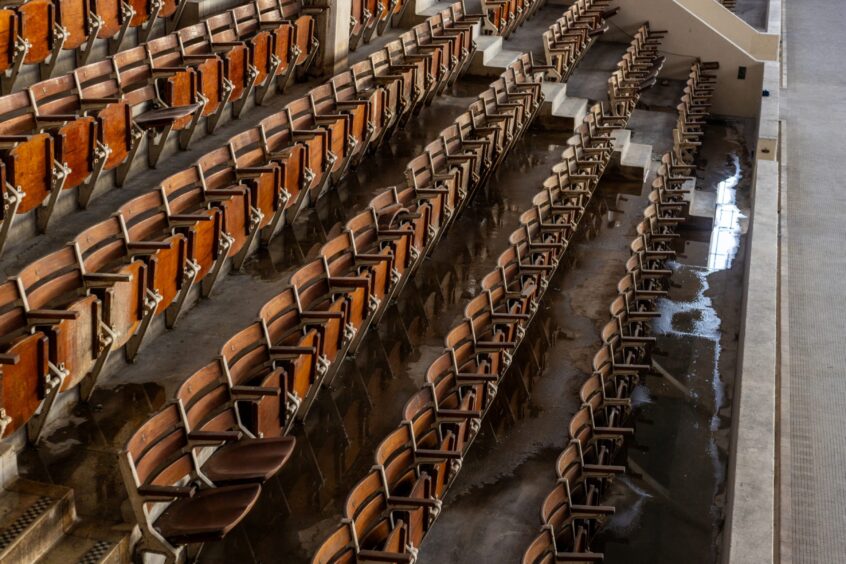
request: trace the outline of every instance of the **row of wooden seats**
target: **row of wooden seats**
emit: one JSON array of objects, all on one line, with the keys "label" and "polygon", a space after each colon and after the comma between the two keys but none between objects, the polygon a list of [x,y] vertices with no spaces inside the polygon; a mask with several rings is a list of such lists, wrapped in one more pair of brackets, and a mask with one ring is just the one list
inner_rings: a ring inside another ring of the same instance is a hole
[{"label": "row of wooden seats", "polygon": [[[167,327],[173,326],[192,287],[199,286],[203,296],[208,296],[227,259],[238,269],[258,236],[268,242],[285,218],[292,221],[305,202],[314,201],[358,159],[380,142],[440,84],[421,80],[420,65],[429,65],[428,58],[391,64],[388,50],[373,55],[262,121],[259,126],[236,135],[228,143],[201,157],[194,166],[168,177],[158,187],[127,202],[113,216],[83,231],[67,246],[28,265],[0,291],[0,312],[9,319],[2,327],[3,351],[11,360],[3,366],[2,406],[12,419],[5,427],[6,435],[28,423],[40,405],[44,405],[28,430],[35,441],[56,394],[81,384],[80,395],[87,399],[110,352],[124,346],[129,360],[134,358],[155,316],[164,315]],[[499,109],[514,88],[523,93],[522,82],[536,95],[537,71],[523,58],[444,136],[451,144],[439,154],[419,158],[409,176],[410,185],[426,191],[438,166],[449,172],[453,157],[444,153],[464,147],[462,138],[514,108]],[[489,151],[499,159],[513,133],[509,131],[495,137],[499,144]],[[51,329],[42,342],[31,337],[47,326]],[[460,198],[443,205],[440,212],[448,215]],[[40,377],[49,372],[54,376],[46,387]],[[488,162],[480,163],[479,174],[488,173]],[[451,72],[457,72],[466,62],[460,60]],[[456,43],[467,36],[456,34]]]},{"label": "row of wooden seats", "polygon": [[572,72],[587,51],[599,37],[609,29],[606,20],[615,15],[619,10],[618,6],[608,10],[609,0],[578,0],[542,34],[544,50],[547,64],[555,67],[557,74],[556,78],[560,82],[566,82]]},{"label": "row of wooden seats", "polygon": [[[11,91],[23,65],[39,65],[40,78],[45,79],[51,76],[61,53],[67,51],[75,51],[75,67],[86,65],[98,40],[107,41],[109,54],[118,53],[129,28],[138,29],[138,44],[146,42],[155,28],[161,27],[168,33],[172,32],[178,25],[187,2],[183,0],[166,0],[155,2],[143,0],[25,0],[4,5],[0,10],[0,69],[2,74],[3,94]],[[265,4],[266,9],[272,6],[286,19],[295,19],[304,12],[301,0],[274,0]],[[166,20],[166,25],[158,26],[159,20]]]},{"label": "row of wooden seats", "polygon": [[696,61],[692,65],[686,82],[681,100],[677,107],[678,115],[676,124],[674,144],[678,149],[685,162],[692,163],[704,135],[704,126],[709,116],[711,100],[716,83],[716,76],[707,72],[720,68],[718,63]]},{"label": "row of wooden seats", "polygon": [[502,36],[506,38],[527,20],[532,17],[537,10],[546,1],[542,0],[481,0],[482,15],[484,16],[483,31],[490,34]]},{"label": "row of wooden seats", "polygon": [[[283,70],[270,68],[263,75],[254,64],[258,35],[246,43],[226,35],[234,32],[225,22],[237,9],[132,49],[118,53],[111,60],[86,65],[63,77],[54,78],[0,100],[0,161],[0,174],[6,174],[2,186],[6,202],[0,234],[0,249],[16,216],[35,209],[40,228],[45,229],[61,191],[77,187],[80,205],[87,205],[100,174],[114,169],[116,184],[124,182],[143,137],[148,136],[148,164],[154,167],[169,136],[178,133],[181,146],[186,147],[200,118],[205,116],[211,130],[229,102],[238,110],[260,78],[268,85],[276,76],[285,82],[299,65],[308,65],[317,49],[311,16],[302,16],[310,21],[303,51],[290,42],[292,60]],[[296,120],[292,128],[306,130],[329,123],[335,114],[337,125],[331,147],[325,148],[336,180],[350,160],[343,158],[353,152],[359,159],[369,146],[377,146],[386,134],[401,126],[465,70],[473,54],[472,22],[451,19],[455,10],[450,8],[414,28],[369,57],[264,121],[268,129],[277,130],[289,118]],[[301,206],[300,187],[308,188],[312,176],[323,180],[320,156],[312,150],[311,162],[304,166],[309,181],[289,170],[288,206]],[[289,137],[270,135],[274,137],[267,150],[281,150]],[[256,132],[234,137],[243,145]],[[314,120],[307,117],[307,113],[322,114]],[[296,26],[282,25],[294,33]]]},{"label": "row of wooden seats", "polygon": [[622,114],[630,114],[636,105],[642,92],[655,84],[666,59],[659,51],[662,40],[666,32],[651,30],[647,22],[639,28],[626,52],[608,81],[608,92],[611,103],[617,113]]},{"label": "row of wooden seats", "polygon": [[573,137],[529,209],[520,216],[521,226],[510,235],[508,248],[498,257],[496,268],[481,279],[481,292],[466,305],[463,320],[445,335],[445,350],[428,368],[423,386],[403,407],[403,422],[381,442],[376,451],[374,468],[353,488],[345,503],[342,524],[320,545],[312,561],[316,563],[363,560],[413,562],[421,541],[441,509],[442,499],[460,470],[464,456],[478,434],[484,416],[494,403],[499,386],[539,307],[539,303],[570,244],[613,151],[611,131],[626,119],[612,114],[597,103]]},{"label": "row of wooden seats", "polygon": [[[316,258],[292,274],[289,286],[262,306],[257,320],[223,344],[219,357],[188,378],[175,394],[179,410],[170,405],[150,419],[129,441],[123,456],[126,482],[144,538],[140,550],[177,553],[177,545],[212,540],[206,532],[188,535],[186,523],[178,535],[171,534],[176,516],[184,518],[186,502],[177,502],[156,520],[141,510],[151,487],[178,487],[183,477],[221,485],[220,473],[230,456],[243,456],[238,468],[261,480],[280,467],[265,460],[254,469],[249,449],[283,449],[275,442],[264,448],[263,441],[282,441],[296,420],[304,418],[323,381],[331,376],[347,352],[354,351],[369,326],[377,321],[475,192],[489,177],[527,128],[541,106],[540,75],[535,74],[526,56],[513,63],[506,72],[407,166],[408,185],[391,187],[373,199],[369,207],[348,221],[344,233],[326,242]],[[150,468],[154,463],[144,461],[159,443],[179,452],[205,439],[204,445],[216,448],[200,470],[190,466],[172,482],[164,483],[155,472],[138,473],[138,467]],[[164,418],[171,422],[181,413],[184,423],[178,432],[188,440],[171,445],[173,431],[156,421]],[[249,510],[245,505],[220,532],[223,536]],[[289,455],[294,439],[289,439],[283,451]]]},{"label": "row of wooden seats", "polygon": [[[678,227],[684,222],[688,208],[686,183],[692,178],[694,155],[675,141],[672,150],[663,155],[636,236],[630,244],[630,257],[626,263],[626,272],[617,285],[617,295],[609,307],[610,318],[601,331],[602,344],[592,360],[593,372],[580,387],[581,406],[569,423],[570,441],[556,462],[557,483],[544,500],[541,511],[542,529],[524,553],[523,564],[536,564],[558,562],[602,562],[603,555],[591,550],[591,541],[599,527],[616,508],[602,504],[612,479],[626,471],[626,466],[614,464],[625,457],[625,441],[634,435],[631,393],[644,377],[653,371],[652,352],[656,339],[650,335],[650,320],[660,316],[656,300],[666,297],[672,271],[666,263],[676,256],[672,246],[678,238]],[[697,63],[692,66],[691,75],[713,87],[715,82],[701,73],[702,67],[716,68],[714,63]]]},{"label": "row of wooden seats", "polygon": [[[600,526],[616,508],[601,504],[611,481],[626,470],[625,466],[614,464],[624,457],[626,440],[633,437],[631,393],[643,377],[652,371],[651,353],[655,340],[649,333],[649,320],[659,316],[656,301],[667,294],[668,280],[672,272],[664,263],[675,255],[670,246],[677,236],[676,227],[683,221],[687,204],[684,200],[685,191],[677,181],[665,175],[665,168],[656,178],[643,219],[637,228],[637,236],[630,245],[631,257],[626,263],[626,273],[617,286],[618,294],[609,308],[610,319],[601,331],[602,345],[593,358],[593,372],[580,388],[581,406],[569,423],[570,442],[556,462],[557,483],[546,497],[541,508],[542,529],[524,553],[523,564],[559,562],[602,562],[603,556],[591,549],[591,541]],[[666,163],[671,159],[669,152],[664,158]]]},{"label": "row of wooden seats", "polygon": [[61,191],[77,188],[79,205],[86,206],[102,173],[113,171],[116,185],[124,183],[143,138],[148,137],[148,165],[155,166],[170,135],[177,134],[180,146],[186,148],[200,119],[205,116],[208,131],[212,132],[227,105],[237,115],[256,85],[286,84],[296,69],[305,69],[312,61],[318,49],[314,16],[291,11],[296,3],[273,0],[257,0],[134,48],[117,53],[108,60],[81,66],[68,74],[36,83],[27,89],[0,97],[0,186],[5,204],[1,214],[0,243],[1,251],[16,216],[35,210],[38,229],[45,231]]}]

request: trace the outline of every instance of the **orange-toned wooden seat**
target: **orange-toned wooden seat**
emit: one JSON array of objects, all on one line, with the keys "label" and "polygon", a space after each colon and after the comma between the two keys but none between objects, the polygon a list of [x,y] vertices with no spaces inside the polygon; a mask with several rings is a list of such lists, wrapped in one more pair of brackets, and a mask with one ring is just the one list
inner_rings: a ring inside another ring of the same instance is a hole
[{"label": "orange-toned wooden seat", "polygon": [[[302,144],[306,149],[309,184],[309,199],[313,205],[328,189],[338,158],[332,151],[329,131],[323,127],[311,128],[315,123],[309,99],[304,97],[296,100],[286,107],[283,112],[279,112],[264,119],[260,124],[264,129],[269,144],[275,152],[297,143]],[[341,144],[346,144],[346,139],[341,139]],[[340,121],[338,125],[342,128],[344,124]]]},{"label": "orange-toned wooden seat", "polygon": [[197,101],[197,76],[193,68],[187,67],[154,68],[150,63],[145,46],[139,46],[118,53],[111,58],[116,79],[124,98],[132,109],[133,122],[148,133],[148,165],[154,169],[172,132],[177,132],[180,148],[187,149],[194,130],[202,114],[203,103]]},{"label": "orange-toned wooden seat", "polygon": [[115,215],[83,231],[74,239],[73,244],[80,259],[84,275],[89,279],[88,287],[102,302],[103,320],[111,329],[115,348],[126,346],[127,359],[134,359],[150,323],[155,315],[161,297],[147,284],[148,274],[147,263],[140,258],[133,258],[127,245],[121,220]]},{"label": "orange-toned wooden seat", "polygon": [[[284,163],[286,188],[293,196],[289,218],[292,222],[308,202],[316,200],[317,193],[328,180],[328,174],[324,169],[328,167],[322,137],[318,136],[313,139],[297,136],[301,141],[295,140],[293,128],[287,111],[272,114],[260,122],[258,129],[262,148],[267,159],[273,162]],[[292,189],[297,185],[296,192]]]},{"label": "orange-toned wooden seat", "polygon": [[[285,109],[294,128],[295,139],[302,137],[310,140],[319,135],[323,138],[331,182],[336,182],[344,175],[350,163],[355,146],[350,135],[350,116],[339,114],[322,115],[317,113],[315,96],[310,91],[307,96],[295,100],[286,105]],[[331,98],[331,90],[323,92]],[[323,194],[318,193],[318,198]]]},{"label": "orange-toned wooden seat", "polygon": [[0,7],[0,84],[3,94],[11,93],[25,59],[29,46],[20,35],[20,18],[18,12],[12,7]]},{"label": "orange-toned wooden seat", "polygon": [[300,194],[302,158],[296,159],[293,155],[289,158],[270,159],[266,152],[260,128],[251,128],[231,138],[228,145],[236,168],[236,175],[247,185],[251,187],[253,199],[257,207],[264,215],[264,220],[260,223],[262,244],[267,244],[276,233],[290,209],[294,206]]},{"label": "orange-toned wooden seat", "polygon": [[174,232],[169,223],[163,204],[163,195],[157,191],[152,191],[131,200],[119,208],[118,213],[123,225],[127,248],[131,258],[141,257],[147,264],[147,282],[149,290],[161,297],[156,308],[156,316],[165,313],[165,322],[168,327],[172,327],[176,321],[187,296],[200,271],[199,265],[188,258],[188,243],[184,234]]},{"label": "orange-toned wooden seat", "polygon": [[175,562],[180,554],[178,549],[185,544],[199,544],[224,538],[242,521],[258,500],[261,488],[258,484],[215,487],[199,472],[196,459],[190,452],[188,434],[185,430],[178,404],[170,403],[149,418],[129,439],[119,455],[120,469],[134,516],[141,530],[141,538],[136,548],[137,553],[154,553],[164,556],[168,562]]},{"label": "orange-toned wooden seat", "polygon": [[250,432],[243,423],[237,409],[236,400],[245,396],[231,388],[220,359],[216,359],[197,371],[180,385],[175,394],[176,400],[182,405],[184,416],[183,421],[190,441],[199,448],[210,447],[215,450],[210,454],[204,452],[203,474],[218,486],[247,483],[263,483],[275,476],[284,466],[293,452],[296,442],[292,436],[269,436],[257,437]]},{"label": "orange-toned wooden seat", "polygon": [[[49,123],[44,122],[38,123],[27,92],[22,91],[0,97],[0,159],[4,161],[7,189],[12,196],[20,199],[16,212],[21,214],[36,209],[37,226],[41,232],[45,230],[57,200],[68,178],[69,171],[58,159],[57,143],[62,143],[62,157],[68,148],[65,135],[74,137],[77,132],[73,126],[56,132],[57,137],[39,131]],[[82,146],[83,161],[87,146]],[[84,168],[90,163],[84,162],[79,167]],[[66,156],[72,160],[72,152]],[[84,127],[85,121],[78,124]]]},{"label": "orange-toned wooden seat", "polygon": [[16,7],[19,17],[19,34],[24,41],[28,42],[29,46],[24,57],[24,64],[38,64],[41,78],[45,79],[50,77],[58,60],[58,56],[67,37],[57,22],[57,7],[52,0],[29,0]]},{"label": "orange-toned wooden seat", "polygon": [[[379,561],[409,564],[415,562],[415,557],[408,547],[408,532],[406,523],[399,518],[388,527],[382,527],[368,538],[368,547],[375,544],[375,548],[361,548],[357,535],[356,527],[352,521],[344,520],[338,528],[332,531],[316,551],[312,559],[312,564],[350,564],[361,561]],[[377,537],[376,532],[381,535],[376,543]]]},{"label": "orange-toned wooden seat", "polygon": [[99,281],[103,279],[96,274],[84,274],[73,246],[68,245],[24,267],[14,279],[18,285],[30,325],[44,331],[48,336],[50,343],[50,361],[64,372],[59,391],[67,391],[79,385],[87,378],[83,397],[87,398],[114,344],[114,333],[104,321],[101,300],[88,289],[88,280]]},{"label": "orange-toned wooden seat", "polygon": [[295,401],[289,401],[287,388],[288,378],[283,366],[275,361],[264,332],[264,325],[259,322],[254,322],[230,338],[221,348],[221,356],[234,399],[237,403],[241,422],[254,437],[278,437],[284,435],[291,423],[298,405]]},{"label": "orange-toned wooden seat", "polygon": [[[207,18],[205,22],[212,45],[233,45],[242,44],[247,47],[248,61],[248,83],[247,89],[251,94],[258,87],[257,97],[260,101],[264,93],[264,89],[272,80],[276,70],[271,62],[273,36],[267,31],[259,29],[255,12],[252,20],[245,19],[242,25],[239,25],[235,10],[231,10]],[[241,100],[240,107],[232,108],[236,115],[240,114],[241,108],[245,102]]]},{"label": "orange-toned wooden seat", "polygon": [[221,43],[213,41],[211,32],[206,22],[202,22],[181,29],[176,32],[183,54],[186,58],[204,56],[215,55],[221,58],[224,64],[224,74],[228,88],[227,94],[232,105],[232,112],[233,118],[239,116],[255,85],[255,74],[251,72],[248,47],[242,41],[234,41]]},{"label": "orange-toned wooden seat", "polygon": [[188,55],[184,53],[176,34],[168,34],[162,37],[147,42],[146,47],[153,69],[169,69],[191,67],[196,74],[197,99],[203,103],[202,116],[206,118],[206,128],[208,133],[212,133],[215,129],[225,108],[229,103],[232,91],[226,87],[224,67],[224,63],[221,58],[213,54]]},{"label": "orange-toned wooden seat", "polygon": [[[0,286],[0,363],[0,438],[4,438],[29,424],[28,433],[31,440],[36,441],[65,373],[50,363],[48,338],[44,331],[32,329],[16,283],[9,279]],[[40,405],[41,412],[36,414]],[[47,399],[42,407],[42,401]]]},{"label": "orange-toned wooden seat", "polygon": [[108,148],[104,170],[115,169],[115,183],[119,186],[123,185],[145,134],[143,129],[133,122],[131,104],[124,98],[114,74],[114,68],[110,60],[89,64],[75,70],[73,75],[80,106],[85,114],[94,116],[98,123],[98,136],[100,143]]},{"label": "orange-toned wooden seat", "polygon": [[311,66],[318,52],[320,46],[317,33],[317,25],[316,18],[326,10],[325,8],[306,6],[304,0],[277,0],[282,19],[293,22],[295,27],[295,40],[299,52],[297,57],[296,64],[301,74],[305,73]]},{"label": "orange-toned wooden seat", "polygon": [[133,8],[124,0],[92,0],[90,4],[91,20],[90,25],[92,29],[87,43],[77,58],[77,65],[81,66],[87,63],[95,43],[94,38],[108,40],[108,52],[113,53],[118,52],[129,28],[134,14]]},{"label": "orange-toned wooden seat", "polygon": [[[326,334],[326,326],[301,311],[293,288],[289,287],[283,290],[263,305],[260,311],[259,320],[262,324],[266,339],[270,346],[270,351],[277,363],[283,367],[287,376],[288,404],[286,408],[288,414],[296,413],[296,418],[303,420],[319,390],[330,363],[329,359],[324,355],[322,343]],[[293,421],[292,417],[288,422],[288,427]]]},{"label": "orange-toned wooden seat", "polygon": [[370,55],[368,59],[371,73],[375,84],[381,85],[387,89],[390,94],[390,104],[393,114],[390,126],[392,131],[397,127],[405,123],[416,104],[419,93],[417,87],[417,67],[412,65],[402,66],[392,65],[391,57],[387,50],[383,49]]},{"label": "orange-toned wooden seat", "polygon": [[254,240],[258,235],[260,225],[265,216],[255,205],[250,187],[241,182],[237,175],[236,168],[232,162],[232,155],[228,146],[222,146],[200,157],[195,165],[204,193],[205,198],[223,211],[223,230],[232,241],[227,254],[233,258],[234,267],[240,270]]},{"label": "orange-toned wooden seat", "polygon": [[257,12],[259,21],[259,28],[270,32],[273,36],[273,54],[277,60],[276,74],[277,91],[283,93],[294,76],[300,54],[300,48],[297,42],[297,30],[296,23],[286,18],[283,14],[277,0],[254,0],[253,4]]},{"label": "orange-toned wooden seat", "polygon": [[221,272],[232,243],[231,238],[224,233],[224,224],[223,211],[206,197],[197,167],[190,167],[163,180],[159,187],[162,195],[162,203],[166,212],[168,224],[174,232],[184,235],[186,239],[188,261],[194,263],[199,269],[194,283],[201,283],[201,292],[203,296],[208,296]]}]

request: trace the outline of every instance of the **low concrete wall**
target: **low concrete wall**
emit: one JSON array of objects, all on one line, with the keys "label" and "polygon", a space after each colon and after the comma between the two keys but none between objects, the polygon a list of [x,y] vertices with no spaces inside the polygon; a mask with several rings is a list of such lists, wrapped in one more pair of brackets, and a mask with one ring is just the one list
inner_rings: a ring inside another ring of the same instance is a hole
[{"label": "low concrete wall", "polygon": [[[757,124],[758,130],[750,223],[738,365],[733,404],[731,445],[729,458],[723,562],[734,564],[764,564],[778,561],[778,512],[776,479],[778,450],[777,444],[779,381],[778,371],[779,335],[778,301],[779,289],[779,193],[781,188],[780,165],[780,121],[779,100],[781,64],[776,61],[764,63],[763,88],[770,94],[762,99],[761,110]],[[781,36],[781,0],[769,0],[768,33]]]}]

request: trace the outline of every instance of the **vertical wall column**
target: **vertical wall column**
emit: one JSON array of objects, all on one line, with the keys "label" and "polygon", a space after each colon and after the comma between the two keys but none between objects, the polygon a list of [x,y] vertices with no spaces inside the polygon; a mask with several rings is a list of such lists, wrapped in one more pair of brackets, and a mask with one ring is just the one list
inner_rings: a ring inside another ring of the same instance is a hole
[{"label": "vertical wall column", "polygon": [[351,0],[334,0],[329,3],[330,7],[321,18],[322,33],[318,34],[323,42],[323,56],[321,64],[324,75],[334,75],[348,66],[350,25],[351,13]]}]

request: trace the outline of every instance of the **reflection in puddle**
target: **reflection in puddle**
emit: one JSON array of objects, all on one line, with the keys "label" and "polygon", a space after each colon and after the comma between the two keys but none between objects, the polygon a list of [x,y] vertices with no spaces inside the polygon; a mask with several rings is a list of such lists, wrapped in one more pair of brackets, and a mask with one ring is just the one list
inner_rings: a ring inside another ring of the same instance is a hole
[{"label": "reflection in puddle", "polygon": [[708,269],[713,270],[724,270],[731,267],[732,262],[737,252],[742,231],[740,219],[746,219],[736,204],[736,197],[737,187],[742,177],[739,157],[735,152],[729,156],[734,171],[732,175],[717,184],[717,191],[715,215],[708,256]]}]

